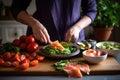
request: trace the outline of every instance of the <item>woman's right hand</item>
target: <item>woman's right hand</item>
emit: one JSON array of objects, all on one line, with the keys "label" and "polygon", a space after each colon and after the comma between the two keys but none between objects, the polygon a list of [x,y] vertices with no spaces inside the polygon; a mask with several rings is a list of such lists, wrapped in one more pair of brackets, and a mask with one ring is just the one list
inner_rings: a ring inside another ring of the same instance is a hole
[{"label": "woman's right hand", "polygon": [[51,43],[50,37],[48,33],[48,32],[44,26],[44,25],[37,21],[32,27],[34,37],[38,40],[40,40],[40,42],[47,44],[47,43]]}]

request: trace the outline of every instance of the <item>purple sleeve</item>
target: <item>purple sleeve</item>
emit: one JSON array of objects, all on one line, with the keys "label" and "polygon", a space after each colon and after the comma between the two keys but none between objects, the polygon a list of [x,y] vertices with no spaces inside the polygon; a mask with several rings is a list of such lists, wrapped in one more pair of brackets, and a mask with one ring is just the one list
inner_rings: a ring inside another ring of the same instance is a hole
[{"label": "purple sleeve", "polygon": [[18,14],[19,14],[19,12],[23,10],[26,11],[26,10],[29,5],[31,1],[32,0],[14,0],[12,1],[11,10],[12,14],[15,19],[16,19]]},{"label": "purple sleeve", "polygon": [[91,18],[92,22],[93,22],[96,16],[97,12],[96,4],[96,0],[82,0],[82,8],[83,14]]}]

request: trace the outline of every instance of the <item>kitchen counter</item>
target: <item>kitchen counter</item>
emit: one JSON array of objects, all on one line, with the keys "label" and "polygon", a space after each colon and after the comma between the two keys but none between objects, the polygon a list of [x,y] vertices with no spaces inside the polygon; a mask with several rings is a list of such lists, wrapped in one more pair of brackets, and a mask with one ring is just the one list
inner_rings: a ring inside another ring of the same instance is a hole
[{"label": "kitchen counter", "polygon": [[[84,75],[83,78],[69,78],[65,76],[0,76],[0,80],[49,80],[47,79],[52,80],[64,80],[62,79],[67,80],[120,80],[120,74],[115,74],[113,75]],[[120,63],[120,55],[119,53],[116,57],[115,55],[116,60]]]}]

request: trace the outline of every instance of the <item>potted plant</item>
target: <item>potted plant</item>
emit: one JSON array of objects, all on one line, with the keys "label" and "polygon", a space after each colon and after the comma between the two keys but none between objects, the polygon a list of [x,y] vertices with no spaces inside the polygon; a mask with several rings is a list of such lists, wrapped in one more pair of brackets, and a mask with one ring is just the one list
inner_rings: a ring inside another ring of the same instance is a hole
[{"label": "potted plant", "polygon": [[[119,20],[120,13],[119,9],[120,11],[120,5],[116,2],[112,0],[97,0],[97,6],[98,12],[95,20],[93,24],[93,27],[95,38],[97,41],[104,41],[108,40],[112,32],[113,27],[118,27],[120,23],[120,18]],[[103,32],[105,31],[110,31],[108,32]]]}]

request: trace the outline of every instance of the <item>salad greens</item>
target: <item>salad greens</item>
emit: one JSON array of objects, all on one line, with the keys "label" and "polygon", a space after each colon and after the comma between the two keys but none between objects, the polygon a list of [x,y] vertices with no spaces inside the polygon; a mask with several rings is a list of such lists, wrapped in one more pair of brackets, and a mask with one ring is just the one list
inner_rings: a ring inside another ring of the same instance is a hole
[{"label": "salad greens", "polygon": [[20,48],[16,46],[12,45],[12,43],[8,42],[6,43],[4,43],[0,49],[0,54],[6,52],[6,51],[15,52],[19,52],[20,50]]},{"label": "salad greens", "polygon": [[74,47],[72,43],[68,42],[62,42],[61,44],[65,49],[64,50],[60,50],[56,48],[49,45],[45,46],[44,49],[41,49],[46,53],[47,53],[51,55],[55,55],[58,54],[56,55],[66,54],[70,54],[76,51],[77,49],[78,48]]},{"label": "salad greens", "polygon": [[107,42],[103,43],[103,44],[98,47],[100,48],[110,50],[120,50],[120,45],[116,43],[110,42]]}]

